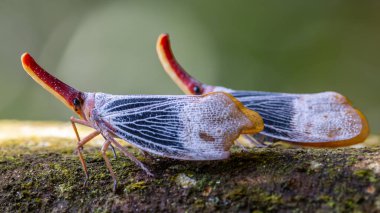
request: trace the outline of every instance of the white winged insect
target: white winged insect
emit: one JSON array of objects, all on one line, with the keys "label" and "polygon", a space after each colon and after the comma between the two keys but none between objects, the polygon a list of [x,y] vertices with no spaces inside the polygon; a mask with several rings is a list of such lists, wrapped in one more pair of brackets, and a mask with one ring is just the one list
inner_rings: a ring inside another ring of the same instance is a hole
[{"label": "white winged insect", "polygon": [[176,60],[171,49],[169,38],[168,34],[163,34],[158,37],[156,48],[161,63],[167,73],[185,94],[199,95],[211,92],[228,92],[244,104],[248,108],[257,112],[261,115],[264,121],[264,129],[261,133],[254,136],[244,135],[238,141],[247,140],[259,146],[264,146],[263,142],[268,141],[272,142],[281,140],[288,142],[293,142],[299,145],[321,147],[332,147],[345,146],[359,143],[365,140],[369,133],[369,129],[367,121],[363,114],[352,106],[350,102],[341,94],[334,92],[326,92],[311,94],[295,94],[249,91],[238,91],[218,86],[213,86],[201,83],[186,72]]},{"label": "white winged insect", "polygon": [[[216,160],[228,158],[230,154],[229,150],[234,141],[241,134],[254,134],[260,132],[263,128],[262,118],[255,112],[246,108],[232,96],[221,92],[206,94],[202,96],[190,96],[182,95],[174,96],[152,95],[127,95],[123,96],[98,93],[81,92],[64,83],[41,68],[29,54],[25,52],[20,59],[25,70],[35,81],[61,101],[69,108],[79,115],[81,119],[72,117],[71,121],[78,140],[77,151],[84,171],[86,175],[86,182],[88,178],[87,168],[81,151],[84,145],[98,135],[102,135],[105,140],[101,150],[105,162],[114,182],[114,191],[116,187],[116,178],[106,153],[108,147],[113,145],[143,169],[147,174],[151,175],[150,171],[118,142],[113,138],[120,138],[130,143],[141,150],[161,156],[178,159],[189,160]],[[81,139],[79,135],[75,124],[85,125],[94,129],[93,133]]]}]

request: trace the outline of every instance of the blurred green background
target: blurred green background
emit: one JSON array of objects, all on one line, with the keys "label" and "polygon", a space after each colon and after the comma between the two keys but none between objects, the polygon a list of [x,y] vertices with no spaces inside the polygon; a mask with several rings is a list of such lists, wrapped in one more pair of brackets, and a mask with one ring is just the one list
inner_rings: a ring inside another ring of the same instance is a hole
[{"label": "blurred green background", "polygon": [[86,91],[98,91],[115,94],[182,94],[166,75],[159,63],[155,49],[155,43],[159,34],[165,32],[170,34],[174,53],[182,65],[194,76],[206,83],[237,89],[300,93],[309,93],[325,91],[337,91],[349,97],[356,107],[360,108],[370,121],[372,132],[379,133],[380,127],[380,71],[380,1],[248,1],[73,1],[20,1],[2,0],[0,4],[0,119],[67,120],[71,113],[68,109],[34,82],[23,70],[20,63],[20,55],[27,50],[46,69],[74,87]]}]

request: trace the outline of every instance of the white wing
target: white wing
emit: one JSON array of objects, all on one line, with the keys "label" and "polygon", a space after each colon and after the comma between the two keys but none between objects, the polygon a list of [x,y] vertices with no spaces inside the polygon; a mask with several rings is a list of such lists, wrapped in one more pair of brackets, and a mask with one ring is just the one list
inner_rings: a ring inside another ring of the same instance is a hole
[{"label": "white wing", "polygon": [[229,155],[229,149],[233,142],[239,135],[242,130],[253,125],[251,121],[237,106],[229,97],[223,93],[216,93],[203,96],[116,96],[97,93],[95,100],[95,108],[99,111],[97,115],[104,127],[117,136],[146,151],[163,156],[180,159],[195,160],[210,160],[227,158]]},{"label": "white wing", "polygon": [[330,142],[348,140],[355,138],[364,138],[368,132],[367,122],[360,112],[351,106],[345,97],[335,92],[328,92],[312,94],[293,94],[264,92],[246,91],[234,91],[231,94],[244,104],[248,108],[254,110],[260,114],[263,118],[265,127],[261,134],[286,141],[295,142],[315,143],[322,142]]}]

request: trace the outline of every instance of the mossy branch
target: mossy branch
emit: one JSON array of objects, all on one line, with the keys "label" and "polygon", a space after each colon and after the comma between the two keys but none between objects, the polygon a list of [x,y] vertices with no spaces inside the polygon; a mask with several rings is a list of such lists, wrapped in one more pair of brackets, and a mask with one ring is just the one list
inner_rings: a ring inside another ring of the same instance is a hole
[{"label": "mossy branch", "polygon": [[[45,137],[28,137],[8,139],[2,138],[0,154],[0,212],[20,211],[116,211],[120,210],[131,211],[204,211],[208,212],[217,210],[226,211],[289,211],[293,210],[310,211],[350,211],[357,210],[365,212],[380,211],[380,148],[306,149],[262,148],[244,152],[234,147],[233,156],[228,160],[208,162],[198,162],[180,161],[161,158],[150,159],[143,156],[135,149],[128,148],[151,169],[156,177],[150,178],[130,161],[118,153],[118,159],[110,160],[119,180],[116,193],[112,193],[112,181],[97,146],[85,147],[85,154],[90,174],[89,187],[83,187],[84,175],[74,150],[73,135],[67,138]],[[108,156],[112,158],[111,151]]]}]

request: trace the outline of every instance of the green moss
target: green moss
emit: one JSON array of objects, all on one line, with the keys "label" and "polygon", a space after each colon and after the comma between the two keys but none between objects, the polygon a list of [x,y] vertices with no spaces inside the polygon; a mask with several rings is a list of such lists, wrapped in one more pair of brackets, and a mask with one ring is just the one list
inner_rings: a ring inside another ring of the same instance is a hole
[{"label": "green moss", "polygon": [[59,197],[69,198],[70,195],[74,189],[74,186],[71,185],[67,183],[65,183],[58,185],[58,187]]},{"label": "green moss", "polygon": [[142,190],[146,188],[147,186],[145,181],[140,181],[138,182],[133,182],[125,187],[124,191],[128,193],[129,193],[136,190]]},{"label": "green moss", "polygon": [[348,209],[352,210],[357,208],[357,203],[351,199],[348,199],[344,204],[347,208]]},{"label": "green moss", "polygon": [[325,203],[328,207],[332,208],[336,205],[333,198],[331,196],[327,195],[322,195],[318,197],[320,198],[319,199],[323,202],[321,203]]},{"label": "green moss", "polygon": [[357,169],[359,170],[355,170],[353,174],[361,178],[366,179],[370,182],[372,183],[377,182],[378,179],[373,171],[374,170],[368,169]]},{"label": "green moss", "polygon": [[[297,212],[316,211],[353,211],[373,209],[377,208],[380,191],[379,175],[369,168],[357,169],[354,165],[380,155],[380,148],[347,149],[295,149],[273,148],[253,149],[245,153],[235,147],[230,159],[222,161],[201,162],[179,161],[162,158],[155,160],[141,155],[136,149],[127,148],[148,166],[155,175],[153,178],[149,177],[136,165],[118,152],[118,160],[113,159],[112,152],[107,153],[118,179],[118,187],[115,193],[112,192],[112,180],[99,151],[99,147],[86,147],[84,153],[90,176],[87,187],[82,186],[85,178],[78,158],[71,147],[58,145],[71,142],[66,139],[49,139],[57,145],[52,148],[37,147],[29,148],[23,142],[19,147],[10,143],[0,150],[0,208],[0,212],[21,211],[91,211],[98,212],[121,211],[174,211],[191,209],[208,212],[221,210],[235,212],[239,211],[252,212],[291,211]],[[191,188],[184,188],[177,184],[176,179],[180,173],[195,181]],[[370,193],[366,191],[369,185],[374,188]],[[35,142],[40,143],[36,137]]]},{"label": "green moss", "polygon": [[247,188],[244,186],[240,186],[242,187],[238,187],[234,188],[226,193],[224,197],[224,199],[233,200],[231,201],[236,200],[242,197],[242,196],[246,196],[247,192]]},{"label": "green moss", "polygon": [[33,184],[32,182],[24,182],[26,183],[22,183],[21,188],[24,189],[31,189],[31,188]]}]

